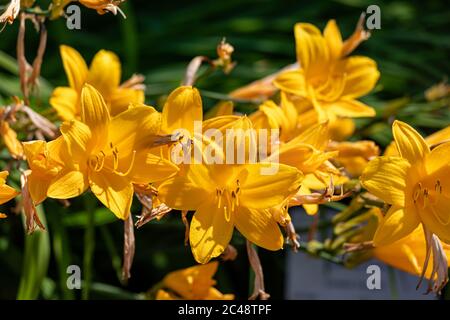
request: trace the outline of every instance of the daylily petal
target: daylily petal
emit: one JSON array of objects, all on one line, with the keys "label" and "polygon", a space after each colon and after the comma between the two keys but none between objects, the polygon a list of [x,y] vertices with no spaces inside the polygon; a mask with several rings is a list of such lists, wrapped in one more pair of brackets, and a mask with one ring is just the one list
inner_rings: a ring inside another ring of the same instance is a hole
[{"label": "daylily petal", "polygon": [[248,209],[240,206],[235,214],[235,224],[240,233],[247,239],[258,246],[266,249],[275,251],[281,249],[283,245],[283,236],[278,225],[271,214],[268,210],[260,210]]},{"label": "daylily petal", "polygon": [[207,263],[213,258],[218,256],[224,251],[231,239],[234,227],[233,220],[233,215],[231,215],[231,220],[227,221],[223,208],[218,208],[214,201],[206,201],[203,205],[198,208],[193,217],[190,226],[190,232],[189,236],[192,252],[196,261],[203,264]]},{"label": "daylily petal", "polygon": [[449,158],[450,152],[450,142],[447,142],[440,145],[435,148],[427,155],[425,163],[426,168],[429,175],[435,174],[436,178],[441,177],[441,180],[449,181],[450,180],[448,175],[445,175],[444,171],[450,170],[450,162]]},{"label": "daylily petal", "polygon": [[50,100],[50,104],[57,112],[60,118],[65,121],[74,119],[79,115],[80,111],[78,105],[79,101],[78,100],[78,94],[76,90],[68,87],[57,87],[52,93]]},{"label": "daylily petal", "polygon": [[400,207],[405,205],[405,197],[406,177],[410,164],[404,159],[396,157],[379,157],[369,162],[360,178],[362,185],[370,192],[381,199],[390,204],[396,205]]},{"label": "daylily petal", "polygon": [[402,158],[406,159],[412,164],[423,160],[426,154],[430,152],[428,145],[422,137],[417,131],[407,124],[403,122],[396,120],[393,124],[392,128],[395,141],[399,152]]},{"label": "daylily petal", "polygon": [[143,104],[145,100],[145,95],[143,90],[139,90],[130,88],[121,88],[119,87],[110,94],[108,101],[111,110],[110,111],[112,116],[118,115],[120,113],[126,110],[130,104]]},{"label": "daylily petal", "polygon": [[46,179],[40,175],[35,174],[33,171],[27,176],[28,182],[28,189],[31,197],[33,201],[34,205],[37,205],[44,201],[47,197],[47,192],[50,185],[51,179],[49,178]]},{"label": "daylily petal", "polygon": [[96,88],[105,98],[109,98],[113,91],[118,87],[120,83],[121,73],[121,67],[119,59],[116,54],[110,51],[100,50],[94,57],[91,63],[88,76],[86,82],[90,84]]},{"label": "daylily petal", "polygon": [[109,127],[109,139],[115,147],[117,147],[120,153],[128,156],[135,150],[139,150],[143,148],[148,148],[152,147],[157,134],[160,130],[161,122],[161,115],[153,107],[145,106],[138,106],[129,109],[112,118]]},{"label": "daylily petal", "polygon": [[205,200],[215,196],[216,188],[212,182],[207,167],[200,164],[189,165],[187,173],[183,176],[178,176],[165,181],[158,189],[158,195],[162,202],[166,203],[169,207],[180,210],[196,210]]},{"label": "daylily petal", "polygon": [[128,218],[133,197],[133,186],[126,177],[117,176],[117,174],[101,171],[99,172],[90,172],[89,177],[91,190],[98,199],[120,219],[124,220]]},{"label": "daylily petal", "polygon": [[4,184],[0,186],[0,204],[2,204],[12,199],[20,193],[13,188],[7,185]]},{"label": "daylily petal", "polygon": [[335,20],[329,20],[324,30],[323,34],[326,41],[330,50],[330,54],[333,59],[338,59],[341,55],[343,44],[342,37],[338,27]]},{"label": "daylily petal", "polygon": [[79,196],[87,189],[89,185],[86,176],[82,172],[78,171],[66,171],[51,181],[49,187],[47,191],[47,196],[51,198],[60,199],[67,199]]},{"label": "daylily petal", "polygon": [[85,82],[87,78],[88,73],[88,69],[86,63],[80,53],[74,49],[65,45],[60,46],[60,51],[63,64],[69,83],[70,87],[77,91],[77,92],[81,92],[82,87]]},{"label": "daylily petal", "polygon": [[406,236],[415,230],[418,225],[419,225],[420,221],[419,217],[415,211],[413,207],[402,208],[396,206],[392,206],[389,210],[386,215],[380,223],[376,232],[373,240],[375,246],[381,246],[389,244],[394,242]]},{"label": "daylily petal", "polygon": [[380,74],[377,68],[377,65],[375,61],[367,57],[359,56],[353,56],[345,59],[345,70],[346,78],[344,90],[342,94],[343,97],[351,98],[355,98],[363,96],[370,92],[374,87],[379,78]]},{"label": "daylily petal", "polygon": [[178,167],[171,162],[167,160],[161,158],[152,154],[146,150],[142,150],[136,154],[133,168],[128,176],[130,180],[134,183],[139,184],[146,184],[166,179],[178,172]]},{"label": "daylily petal", "polygon": [[[303,176],[296,168],[282,164],[269,164],[259,163],[246,165],[244,170],[239,175],[241,192],[239,195],[239,201],[241,206],[254,209],[266,209],[277,206],[281,203],[289,196],[295,193],[299,188]],[[273,168],[273,172],[265,172],[270,174],[264,175],[265,170],[268,170]]]},{"label": "daylily petal", "polygon": [[83,88],[81,94],[81,118],[82,122],[89,126],[94,138],[99,141],[101,139],[107,139],[108,130],[108,126],[110,122],[110,116],[108,108],[102,96],[95,88],[90,85],[86,84]]},{"label": "daylily petal", "polygon": [[350,99],[341,99],[335,102],[325,103],[321,104],[330,112],[337,116],[342,117],[349,117],[353,118],[358,117],[372,117],[376,115],[375,110],[372,108],[359,101]]},{"label": "daylily petal", "polygon": [[300,96],[307,96],[307,92],[305,76],[303,70],[293,70],[291,71],[286,71],[279,74],[274,81],[274,85],[279,89],[285,92],[294,94]]},{"label": "daylily petal", "polygon": [[310,74],[317,74],[326,67],[329,59],[329,52],[327,44],[319,29],[313,25],[308,23],[297,23],[294,28],[296,43],[297,60],[298,60],[302,69],[305,70],[306,76]]},{"label": "daylily petal", "polygon": [[61,126],[60,130],[65,141],[67,145],[69,154],[72,156],[74,161],[81,164],[81,163],[85,164],[88,154],[88,150],[93,147],[91,144],[92,134],[88,126],[81,122],[75,120],[71,120],[73,121],[64,122]]},{"label": "daylily petal", "polygon": [[[319,206],[316,204],[306,204],[302,205],[305,211],[308,215],[314,215],[318,212]],[[302,183],[299,193],[303,195],[307,195],[311,194],[311,190],[303,183]]]},{"label": "daylily petal", "polygon": [[167,99],[162,112],[162,130],[167,134],[172,134],[175,130],[182,129],[188,130],[190,133],[194,133],[194,121],[202,121],[202,100],[199,91],[195,88],[188,86],[183,86],[174,90]]}]

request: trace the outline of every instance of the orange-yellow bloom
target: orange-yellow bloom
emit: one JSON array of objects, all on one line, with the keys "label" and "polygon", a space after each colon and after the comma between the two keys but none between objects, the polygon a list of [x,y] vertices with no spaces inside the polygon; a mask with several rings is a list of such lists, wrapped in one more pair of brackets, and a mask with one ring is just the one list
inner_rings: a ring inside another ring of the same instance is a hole
[{"label": "orange-yellow bloom", "polygon": [[234,299],[234,294],[223,294],[213,286],[217,283],[213,278],[213,277],[217,270],[218,266],[218,262],[215,261],[204,265],[198,265],[184,269],[172,272],[165,276],[162,282],[162,289],[159,289],[156,295],[156,300],[176,300],[180,299],[193,300],[230,300]]},{"label": "orange-yellow bloom", "polygon": [[393,131],[396,144],[400,157],[379,157],[371,161],[361,176],[361,182],[369,191],[387,203],[392,205],[375,236],[374,240],[375,244],[387,244],[403,237],[410,233],[421,223],[446,242],[450,243],[450,224],[446,224],[450,219],[450,212],[446,209],[450,208],[450,162],[447,156],[450,151],[450,143],[442,144],[431,151],[424,139],[411,127],[405,123],[396,120],[393,125]]},{"label": "orange-yellow bloom", "polygon": [[438,292],[447,281],[447,260],[439,239],[450,244],[450,213],[448,209],[450,205],[450,161],[448,157],[450,153],[450,143],[444,143],[431,150],[420,134],[407,124],[396,120],[393,125],[393,134],[400,157],[379,157],[371,161],[364,171],[360,179],[363,186],[373,194],[391,205],[388,211],[378,227],[373,240],[375,246],[381,246],[390,244],[410,234],[421,224],[424,229],[428,255],[433,251],[433,270],[431,279],[437,282],[428,288]]},{"label": "orange-yellow bloom", "polygon": [[338,117],[366,117],[375,115],[375,111],[356,99],[371,91],[379,77],[379,73],[375,62],[370,58],[359,56],[347,57],[349,51],[343,41],[339,30],[334,20],[330,20],[322,34],[314,25],[306,23],[299,23],[295,25],[296,51],[300,69],[283,72],[274,80],[275,86],[282,91],[295,96],[314,108],[319,122]]},{"label": "orange-yellow bloom", "polygon": [[52,183],[47,192],[48,197],[63,199],[78,196],[89,187],[96,197],[118,217],[124,220],[129,216],[133,193],[133,183],[140,184],[147,184],[154,181],[162,180],[176,173],[178,169],[168,161],[162,159],[148,152],[153,145],[160,126],[160,114],[150,106],[132,106],[127,110],[112,118],[106,104],[98,91],[90,85],[85,85],[81,93],[81,121],[73,120],[62,123],[61,132],[71,158],[71,165],[73,169]]},{"label": "orange-yellow bloom", "polygon": [[101,50],[95,55],[89,69],[85,61],[78,51],[68,46],[62,45],[60,49],[63,64],[69,83],[69,87],[57,87],[53,92],[50,103],[57,112],[60,117],[64,120],[80,119],[81,115],[81,90],[86,83],[91,85],[97,89],[103,97],[109,109],[111,115],[114,116],[126,110],[130,103],[138,104],[144,102],[144,93],[142,84],[140,83],[141,79],[130,79],[130,81],[120,85],[121,75],[121,67],[119,59],[112,51]]},{"label": "orange-yellow bloom", "polygon": [[[283,244],[283,237],[277,224],[268,209],[279,205],[298,190],[302,176],[298,170],[286,165],[280,164],[277,171],[271,175],[261,175],[267,165],[263,163],[249,163],[237,165],[229,164],[202,164],[190,164],[183,173],[162,183],[158,190],[162,201],[172,208],[180,210],[195,210],[190,227],[190,242],[192,251],[195,258],[199,263],[207,263],[210,259],[218,256],[225,250],[231,238],[235,226],[250,241],[264,248],[271,250],[279,250]],[[238,126],[247,126],[249,121],[245,118],[236,120]],[[219,151],[218,157],[224,157]]]}]

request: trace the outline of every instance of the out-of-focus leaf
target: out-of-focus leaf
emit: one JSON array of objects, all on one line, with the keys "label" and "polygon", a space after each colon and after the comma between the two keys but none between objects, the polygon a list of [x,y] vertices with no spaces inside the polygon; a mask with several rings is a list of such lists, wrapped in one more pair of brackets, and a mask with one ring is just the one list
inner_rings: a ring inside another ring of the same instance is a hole
[{"label": "out-of-focus leaf", "polygon": [[[31,235],[25,235],[25,244],[23,264],[22,273],[19,286],[19,290],[17,294],[17,300],[28,300],[37,299],[39,295],[43,281],[46,275],[50,258],[50,241],[48,231],[38,229]],[[42,223],[47,229],[46,220],[42,205],[36,208],[37,212]]]},{"label": "out-of-focus leaf", "polygon": [[[89,214],[85,210],[80,212],[70,213],[64,216],[63,221],[64,225],[68,227],[79,228],[83,228],[87,226],[89,219]],[[117,219],[112,212],[105,208],[99,208],[94,211],[94,225],[97,226],[108,224],[117,221]]]}]

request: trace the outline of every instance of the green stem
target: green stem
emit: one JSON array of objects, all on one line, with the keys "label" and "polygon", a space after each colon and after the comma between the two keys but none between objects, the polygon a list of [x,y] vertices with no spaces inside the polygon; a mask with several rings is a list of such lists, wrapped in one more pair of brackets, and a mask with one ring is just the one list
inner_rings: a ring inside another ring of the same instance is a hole
[{"label": "green stem", "polygon": [[95,201],[91,196],[92,195],[87,194],[84,198],[85,207],[88,215],[88,219],[85,232],[84,239],[84,246],[83,267],[84,279],[82,289],[82,299],[88,301],[92,282],[92,264],[93,256],[95,248],[95,221],[94,217]]}]

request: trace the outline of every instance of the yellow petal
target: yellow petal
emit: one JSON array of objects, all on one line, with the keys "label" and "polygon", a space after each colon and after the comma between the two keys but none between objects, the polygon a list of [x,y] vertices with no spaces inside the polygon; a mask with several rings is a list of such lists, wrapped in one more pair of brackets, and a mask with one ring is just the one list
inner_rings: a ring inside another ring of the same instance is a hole
[{"label": "yellow petal", "polygon": [[156,296],[156,300],[179,300],[178,298],[166,291],[161,289],[160,288],[157,292]]},{"label": "yellow petal", "polygon": [[289,143],[295,144],[299,143],[308,144],[317,149],[318,150],[323,150],[328,144],[330,139],[329,134],[328,126],[328,122],[324,122],[326,123],[322,123],[314,125],[304,131],[295,138],[290,141]]},{"label": "yellow petal", "polygon": [[[425,261],[426,249],[426,244],[422,226],[418,226],[411,234],[391,244],[377,247],[373,251],[374,257],[396,268],[420,277],[420,275]],[[431,264],[429,264],[428,270],[425,277],[429,278],[431,271]]]},{"label": "yellow petal", "polygon": [[447,127],[436,132],[425,138],[426,141],[429,146],[441,143],[445,141],[450,141],[450,126]]},{"label": "yellow petal", "polygon": [[90,172],[89,177],[91,190],[98,199],[120,219],[124,220],[128,218],[133,197],[133,187],[127,178],[116,175],[117,174],[101,171],[99,172]]},{"label": "yellow petal", "polygon": [[223,208],[217,208],[217,204],[212,201],[204,201],[204,204],[198,208],[193,217],[190,226],[190,234],[189,234],[191,249],[195,259],[198,262],[204,264],[208,262],[213,258],[218,256],[225,250],[231,239],[234,227],[233,222],[233,214],[229,222],[226,220],[224,210]]},{"label": "yellow petal", "polygon": [[301,67],[305,72],[307,77],[317,75],[326,68],[329,58],[329,50],[326,42],[319,29],[313,25],[308,23],[297,23],[294,28],[296,43],[297,60],[299,61]]},{"label": "yellow petal", "polygon": [[93,138],[98,140],[107,135],[110,120],[110,116],[109,111],[102,96],[95,88],[90,85],[86,84],[83,88],[81,94],[81,118],[82,122],[86,124],[90,129],[93,135]]},{"label": "yellow petal", "polygon": [[[319,207],[317,204],[305,204],[303,205],[302,205],[308,215],[313,215],[317,214]],[[308,186],[303,183],[302,183],[299,193],[303,195],[307,195],[311,194],[311,190],[308,187]]]},{"label": "yellow petal", "polygon": [[67,199],[79,196],[88,188],[88,184],[86,176],[82,172],[78,171],[67,171],[62,173],[49,183],[50,185],[47,191],[47,196],[51,198],[60,199]]},{"label": "yellow petal", "polygon": [[322,103],[323,106],[331,113],[337,116],[342,117],[349,117],[353,118],[358,117],[372,117],[376,115],[375,110],[372,108],[356,100],[348,99],[341,99],[335,102],[327,103]]},{"label": "yellow petal", "polygon": [[142,150],[136,154],[133,168],[128,176],[130,180],[134,183],[139,184],[146,184],[166,179],[172,176],[178,172],[178,167],[171,162],[167,160],[161,158],[152,154],[146,150]]},{"label": "yellow petal", "polygon": [[9,174],[9,172],[5,170],[4,171],[0,171],[0,184],[5,184],[7,178]]},{"label": "yellow petal", "polygon": [[194,129],[194,121],[202,121],[202,100],[199,91],[195,88],[188,86],[183,86],[174,90],[169,96],[164,106],[162,113],[162,130],[167,134],[172,134],[175,130],[182,129],[188,130],[189,132],[193,133]]},{"label": "yellow petal", "polygon": [[130,155],[134,149],[137,151],[144,148],[151,148],[157,135],[160,130],[161,124],[161,116],[153,107],[145,106],[137,106],[127,110],[112,118],[109,127],[109,140],[118,149],[121,154]]},{"label": "yellow petal", "polygon": [[73,121],[64,122],[61,126],[60,130],[65,141],[70,155],[73,159],[76,162],[85,164],[87,159],[89,150],[93,147],[91,142],[92,138],[92,134],[88,126],[81,122],[75,120],[71,120]]},{"label": "yellow petal", "polygon": [[211,180],[210,174],[206,166],[198,164],[194,164],[189,166],[187,173],[183,176],[179,176],[166,180],[158,189],[158,194],[162,202],[166,203],[169,207],[180,210],[195,210],[207,199],[212,199],[215,197],[216,187]]},{"label": "yellow petal", "polygon": [[362,184],[368,191],[388,203],[401,207],[405,205],[405,192],[407,171],[410,166],[406,160],[396,157],[379,157],[369,162],[360,178]]},{"label": "yellow petal", "polygon": [[[439,180],[439,176],[443,181],[449,181],[450,176],[447,175],[450,169],[450,163],[449,159],[450,151],[450,142],[447,142],[436,147],[427,155],[425,163],[428,175],[435,174]],[[446,191],[450,191],[447,188]]]},{"label": "yellow petal", "polygon": [[78,94],[76,90],[68,87],[57,87],[52,93],[50,100],[50,104],[57,112],[60,118],[65,121],[74,119],[78,117],[80,112],[78,104],[79,104],[79,98]]},{"label": "yellow petal", "polygon": [[[267,164],[261,163],[259,164],[251,164],[245,165],[245,169],[240,173],[239,182],[240,180],[241,193],[239,196],[239,201],[241,206],[254,209],[267,209],[279,205],[289,196],[294,194],[299,188],[303,176],[296,168],[282,164]],[[273,169],[272,174],[263,175],[268,168]]]},{"label": "yellow petal", "polygon": [[17,139],[17,135],[15,131],[14,130],[10,128],[9,124],[5,121],[1,121],[0,126],[0,132],[3,138],[3,140],[10,154],[13,158],[18,159],[22,158],[24,154],[23,148],[21,142]]},{"label": "yellow petal", "polygon": [[60,51],[65,71],[68,78],[69,84],[75,91],[80,92],[87,78],[88,73],[88,69],[86,63],[81,55],[74,49],[65,45],[60,46]]},{"label": "yellow petal", "polygon": [[139,90],[130,88],[121,88],[119,87],[111,93],[108,100],[110,107],[111,115],[114,116],[126,110],[130,104],[143,104],[145,100],[145,95],[143,90]]},{"label": "yellow petal", "polygon": [[283,236],[278,225],[271,214],[268,210],[260,210],[248,209],[240,206],[235,215],[235,225],[238,230],[246,239],[259,246],[266,249],[275,251],[281,249],[283,246]]},{"label": "yellow petal", "polygon": [[361,56],[353,56],[345,59],[345,75],[346,73],[344,92],[343,90],[342,96],[349,98],[357,98],[365,95],[371,91],[374,87],[379,78],[380,74],[377,68],[376,62],[369,58]]},{"label": "yellow petal", "polygon": [[286,71],[279,74],[274,81],[274,85],[279,89],[285,92],[293,94],[300,96],[307,96],[307,91],[304,72],[301,70],[294,70],[292,71]]},{"label": "yellow petal", "polygon": [[419,224],[420,220],[418,216],[413,207],[402,208],[396,206],[392,206],[389,210],[386,215],[380,223],[376,232],[373,240],[375,246],[381,246],[389,244],[394,242],[406,236],[415,230]]},{"label": "yellow petal", "polygon": [[396,120],[393,124],[392,128],[395,141],[399,152],[402,158],[406,159],[412,164],[423,160],[426,154],[430,152],[428,145],[422,137],[417,131],[407,124],[403,122]]},{"label": "yellow petal", "polygon": [[343,43],[341,34],[335,20],[329,20],[325,28],[323,33],[326,41],[330,50],[330,54],[333,59],[337,59],[340,58],[342,50]]},{"label": "yellow petal", "polygon": [[222,101],[218,103],[214,106],[214,107],[207,111],[207,112],[204,117],[204,121],[205,120],[220,116],[231,115],[233,114],[234,105],[232,101]]},{"label": "yellow petal", "polygon": [[106,98],[110,96],[114,90],[118,87],[120,83],[121,73],[121,67],[119,59],[116,54],[112,52],[104,50],[100,50],[94,57],[91,63],[87,79],[87,83],[91,84],[93,86]]},{"label": "yellow petal", "polygon": [[179,296],[185,299],[193,299],[191,300],[203,299],[208,295],[209,290],[215,283],[213,277],[217,270],[219,262],[215,261],[204,265],[197,265],[184,269],[171,272],[163,278],[163,283],[164,287],[174,292]]},{"label": "yellow petal", "polygon": [[0,188],[0,204],[2,204],[12,199],[20,193],[13,188],[7,185],[1,185]]},{"label": "yellow petal", "polygon": [[44,201],[47,197],[48,188],[49,188],[51,180],[52,179],[48,177],[44,178],[43,176],[35,174],[34,170],[27,177],[28,181],[28,189],[31,197],[33,201],[34,205],[37,205]]},{"label": "yellow petal", "polygon": [[234,300],[235,297],[234,294],[223,294],[215,288],[213,286],[211,289],[210,287],[207,296],[206,295],[205,300]]},{"label": "yellow petal", "polygon": [[332,140],[337,141],[343,141],[349,138],[354,132],[356,127],[354,122],[352,119],[348,118],[337,118],[329,122],[329,135]]}]

